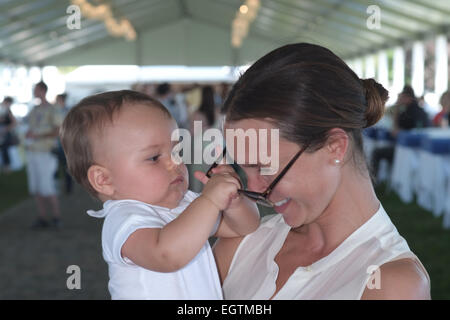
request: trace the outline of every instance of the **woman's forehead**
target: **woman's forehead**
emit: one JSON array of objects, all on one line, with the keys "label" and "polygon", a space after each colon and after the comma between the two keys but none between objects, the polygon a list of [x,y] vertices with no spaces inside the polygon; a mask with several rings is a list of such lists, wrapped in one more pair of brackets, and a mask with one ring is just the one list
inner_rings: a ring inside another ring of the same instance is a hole
[{"label": "woman's forehead", "polygon": [[227,150],[237,163],[241,165],[250,165],[254,164],[265,165],[270,164],[271,167],[278,168],[279,160],[293,155],[292,151],[298,149],[298,145],[281,137],[279,129],[268,119],[245,119],[236,121],[229,121],[224,124],[224,133],[226,141]]},{"label": "woman's forehead", "polygon": [[229,121],[225,120],[224,127],[224,129],[253,129],[257,130],[262,129],[276,129],[276,128],[273,123],[273,121],[269,118],[264,118],[260,119],[248,118],[250,119],[245,119],[234,121]]},{"label": "woman's forehead", "polygon": [[271,145],[272,144],[278,144],[284,140],[286,140],[281,137],[279,128],[274,125],[269,119],[243,119],[243,120],[224,122],[223,131],[227,144],[233,140],[246,140],[246,144],[258,143],[258,145],[265,144]]}]

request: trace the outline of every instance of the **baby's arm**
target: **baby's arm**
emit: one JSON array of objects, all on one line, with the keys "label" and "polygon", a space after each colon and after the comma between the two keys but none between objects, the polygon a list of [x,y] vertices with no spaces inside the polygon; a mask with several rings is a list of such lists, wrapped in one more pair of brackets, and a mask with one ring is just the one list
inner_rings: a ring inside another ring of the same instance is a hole
[{"label": "baby's arm", "polygon": [[226,175],[215,175],[214,179],[209,182],[205,192],[197,198],[175,219],[162,228],[145,228],[139,229],[130,235],[122,247],[121,252],[122,256],[127,258],[137,265],[153,271],[164,272],[172,272],[181,268],[191,261],[198,253],[207,241],[221,211],[227,207],[230,201],[231,196],[236,193],[239,184],[234,181],[234,179]]},{"label": "baby's arm", "polygon": [[[226,209],[223,212],[223,218],[214,236],[219,237],[237,237],[249,234],[256,230],[259,226],[260,218],[258,209],[255,203],[247,198],[238,194],[237,194]],[[232,167],[227,165],[220,165],[211,171],[215,174],[227,174],[233,177],[240,183],[239,177]],[[195,173],[196,178],[205,183],[209,180],[201,171]]]},{"label": "baby's arm", "polygon": [[239,200],[240,203],[236,207],[230,208],[223,212],[223,218],[221,223],[217,231],[214,236],[219,237],[223,237],[227,238],[243,236],[249,234],[253,232],[259,227],[260,219],[259,212],[255,203],[247,198],[240,196],[243,199]]}]

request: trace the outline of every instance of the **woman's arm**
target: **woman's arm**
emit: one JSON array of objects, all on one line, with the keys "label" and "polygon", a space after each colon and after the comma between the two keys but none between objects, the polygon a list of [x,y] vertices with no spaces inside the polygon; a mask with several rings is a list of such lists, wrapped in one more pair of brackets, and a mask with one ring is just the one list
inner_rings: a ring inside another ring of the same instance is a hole
[{"label": "woman's arm", "polygon": [[219,238],[215,243],[213,247],[213,252],[217,266],[221,283],[223,283],[229,271],[230,266],[235,253],[239,245],[243,239],[243,237],[236,237],[232,238]]},{"label": "woman's arm", "polygon": [[364,300],[427,300],[431,299],[430,292],[430,285],[428,279],[421,268],[419,266],[414,260],[407,258],[389,262],[381,266],[379,270],[380,282],[379,288],[374,288],[372,289],[366,288],[361,299]]}]

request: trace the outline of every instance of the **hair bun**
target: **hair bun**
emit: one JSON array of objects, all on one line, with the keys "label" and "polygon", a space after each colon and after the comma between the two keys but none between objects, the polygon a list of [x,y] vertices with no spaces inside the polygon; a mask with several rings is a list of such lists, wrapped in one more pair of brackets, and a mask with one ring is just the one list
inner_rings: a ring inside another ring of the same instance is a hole
[{"label": "hair bun", "polygon": [[364,128],[372,126],[380,120],[384,113],[385,108],[385,104],[389,97],[388,91],[380,84],[371,78],[369,79],[362,79],[362,83],[364,88],[366,101],[367,106],[365,114],[366,124]]}]

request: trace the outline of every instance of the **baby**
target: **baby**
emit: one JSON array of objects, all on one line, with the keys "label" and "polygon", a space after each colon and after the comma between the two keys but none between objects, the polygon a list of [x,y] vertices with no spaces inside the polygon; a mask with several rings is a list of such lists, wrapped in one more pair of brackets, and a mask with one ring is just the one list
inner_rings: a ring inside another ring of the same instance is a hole
[{"label": "baby", "polygon": [[103,256],[108,265],[110,278],[108,286],[112,299],[222,299],[222,292],[216,266],[208,240],[209,236],[222,237],[237,237],[253,232],[259,226],[259,216],[255,203],[238,195],[237,190],[241,187],[239,178],[230,166],[220,165],[213,171],[214,175],[209,179],[202,172],[196,172],[196,177],[206,184],[201,195],[188,190],[188,176],[185,164],[176,164],[171,157],[173,148],[179,141],[171,141],[172,132],[177,128],[176,122],[161,103],[144,94],[127,90],[102,93],[85,98],[70,110],[61,128],[61,139],[70,172],[76,180],[92,194],[103,202],[103,209],[97,212],[89,210],[88,215],[105,219],[102,232]]}]

